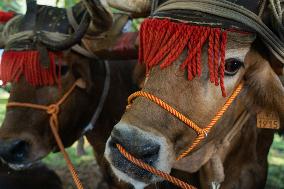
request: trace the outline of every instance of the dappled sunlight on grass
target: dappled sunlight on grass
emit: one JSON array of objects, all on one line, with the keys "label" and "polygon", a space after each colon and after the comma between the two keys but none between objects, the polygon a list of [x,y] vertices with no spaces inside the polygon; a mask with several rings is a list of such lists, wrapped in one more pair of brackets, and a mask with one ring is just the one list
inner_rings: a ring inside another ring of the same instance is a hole
[{"label": "dappled sunlight on grass", "polygon": [[284,161],[283,157],[272,157],[274,156],[270,157],[270,164],[272,164],[278,166],[283,166],[284,165]]}]

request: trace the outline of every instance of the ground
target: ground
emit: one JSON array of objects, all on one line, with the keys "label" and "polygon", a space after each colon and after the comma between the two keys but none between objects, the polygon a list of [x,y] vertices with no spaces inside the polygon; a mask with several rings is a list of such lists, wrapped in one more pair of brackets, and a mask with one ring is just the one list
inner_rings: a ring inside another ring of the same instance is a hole
[{"label": "ground", "polygon": [[[97,187],[100,182],[102,177],[100,173],[99,168],[94,158],[93,154],[92,149],[89,144],[85,144],[86,155],[78,156],[77,153],[76,148],[76,144],[75,144],[67,150],[78,172],[80,178],[83,183],[84,187],[87,189],[93,189],[97,188]],[[44,163],[46,163],[49,167],[56,171],[56,173],[60,176],[63,183],[64,189],[72,189],[76,188],[71,177],[70,173],[67,168],[64,160],[61,154],[59,153],[55,153],[57,154],[51,154],[47,157],[44,159]]]},{"label": "ground", "polygon": [[[89,144],[85,144],[86,154],[82,156],[78,156],[76,150],[76,144],[67,150],[75,166],[79,173],[79,177],[80,177],[86,189],[92,189],[96,188],[98,184],[101,180],[101,176],[100,172],[93,155],[92,149]],[[269,155],[269,175],[267,183],[266,189],[284,189],[284,139],[277,135],[276,135],[271,149]],[[74,189],[75,187],[72,180],[69,172],[63,159],[61,154],[57,153],[58,154],[51,154],[43,160],[49,167],[57,172],[61,179],[63,183],[65,189]],[[0,89],[0,122],[1,124],[4,117],[5,109],[5,105],[7,102],[8,94]]]}]

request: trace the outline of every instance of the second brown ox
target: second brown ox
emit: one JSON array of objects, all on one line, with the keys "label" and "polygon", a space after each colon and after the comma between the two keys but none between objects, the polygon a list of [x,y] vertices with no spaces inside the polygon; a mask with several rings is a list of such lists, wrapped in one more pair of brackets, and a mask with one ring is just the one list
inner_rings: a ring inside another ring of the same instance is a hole
[{"label": "second brown ox", "polygon": [[[5,53],[19,54],[29,52],[39,52],[40,56],[37,66],[42,68],[47,63],[46,71],[54,65],[53,75],[60,76],[46,85],[42,85],[42,79],[35,81],[35,77],[31,78],[32,67],[24,67],[33,61],[28,55],[19,58],[24,61],[9,61],[2,64],[2,68],[14,64],[9,76],[7,69],[1,69],[1,80],[12,81],[9,102],[29,103],[47,106],[58,102],[78,80],[80,81],[64,102],[59,106],[58,119],[58,132],[63,142],[65,147],[69,147],[88,129],[89,133],[89,141],[93,144],[99,165],[103,165],[103,159],[104,146],[114,124],[118,122],[125,108],[127,96],[136,89],[130,77],[135,64],[131,62],[103,61],[96,58],[89,52],[83,44],[82,38],[87,34],[89,39],[115,26],[112,22],[113,16],[106,10],[107,6],[99,1],[87,2],[87,7],[94,13],[89,16],[83,2],[76,4],[71,10],[74,18],[70,20],[70,11],[68,16],[65,9],[37,5],[35,0],[27,0],[28,12],[24,15],[18,15],[6,24],[4,41],[9,40],[5,44]],[[13,169],[26,169],[35,164],[51,152],[58,152],[58,147],[50,129],[49,120],[50,116],[46,111],[25,107],[8,107],[0,132],[0,158]],[[102,108],[94,128],[85,128],[98,108]],[[52,63],[52,57],[46,56],[46,52],[51,53],[61,53],[61,58]],[[102,96],[106,97],[104,103],[99,105]],[[22,68],[26,70],[29,74],[21,73]],[[15,78],[16,73],[22,74]],[[110,83],[105,84],[108,78]],[[3,76],[8,75],[9,80]],[[15,56],[8,57],[12,60]],[[81,44],[79,50],[77,44]],[[21,66],[21,70],[15,68]],[[105,90],[107,84],[109,89]],[[43,77],[40,74],[37,78]]]}]

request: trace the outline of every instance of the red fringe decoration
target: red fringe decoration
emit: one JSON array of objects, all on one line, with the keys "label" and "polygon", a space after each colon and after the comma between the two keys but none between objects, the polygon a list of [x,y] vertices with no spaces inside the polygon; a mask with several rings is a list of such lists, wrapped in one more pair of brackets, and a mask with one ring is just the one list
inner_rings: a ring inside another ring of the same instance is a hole
[{"label": "red fringe decoration", "polygon": [[178,22],[174,22],[167,19],[145,19],[141,26],[140,34],[139,63],[145,63],[147,68],[147,74],[151,68],[159,64],[161,68],[164,68],[171,65],[182,53],[186,48],[188,49],[187,53],[188,55],[181,65],[181,69],[186,69],[188,73],[188,79],[191,80],[197,76],[200,77],[202,72],[202,65],[201,61],[202,53],[202,49],[208,40],[208,65],[210,82],[215,84],[217,87],[220,83],[223,97],[227,96],[226,95],[224,84],[225,60],[225,54],[227,39],[227,32],[223,31],[219,28],[214,28],[206,26],[196,26]]},{"label": "red fringe decoration", "polygon": [[0,66],[0,78],[3,82],[4,86],[8,82],[18,82],[21,76],[24,75],[27,82],[34,86],[42,86],[58,84],[60,87],[60,71],[57,76],[56,72],[56,57],[60,65],[62,61],[62,53],[58,52],[49,52],[49,56],[50,62],[49,68],[43,68],[38,60],[40,55],[38,51],[7,51],[3,53],[2,60]]},{"label": "red fringe decoration", "polygon": [[10,19],[14,17],[14,13],[12,12],[8,12],[0,11],[0,23],[5,23],[9,21]]}]

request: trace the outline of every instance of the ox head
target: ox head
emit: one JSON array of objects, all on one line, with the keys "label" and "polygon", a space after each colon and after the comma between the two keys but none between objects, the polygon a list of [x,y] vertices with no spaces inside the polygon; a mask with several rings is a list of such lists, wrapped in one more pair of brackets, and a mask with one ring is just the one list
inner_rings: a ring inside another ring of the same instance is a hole
[{"label": "ox head", "polygon": [[[59,101],[62,97],[79,78],[81,81],[60,107],[60,111],[58,119],[60,127],[58,131],[61,136],[65,146],[69,146],[81,135],[83,128],[78,125],[87,125],[91,115],[85,112],[90,112],[91,107],[90,102],[92,98],[91,93],[95,88],[92,84],[93,79],[91,76],[91,62],[96,62],[98,67],[103,66],[98,60],[86,57],[79,54],[72,50],[74,45],[78,44],[86,33],[90,35],[94,34],[96,35],[108,29],[112,24],[112,15],[105,7],[105,3],[98,1],[86,1],[77,4],[69,10],[52,7],[36,5],[36,1],[31,0],[27,0],[27,13],[24,15],[18,15],[13,18],[6,24],[2,35],[5,49],[1,65],[1,80],[5,82],[11,82],[11,94],[8,102],[22,102],[45,105],[53,104]],[[44,111],[33,109],[17,107],[8,108],[0,132],[0,153],[1,159],[17,168],[24,167],[40,159],[52,151],[57,151],[57,147],[49,126],[49,115]],[[97,76],[103,78],[104,73],[96,73]],[[87,9],[93,12],[90,16]]]},{"label": "ox head", "polygon": [[[177,161],[177,157],[192,145],[197,136],[195,131],[188,127],[184,123],[156,104],[144,97],[137,98],[123,116],[121,120],[114,128],[106,146],[105,156],[119,180],[123,180],[136,186],[144,186],[151,183],[160,182],[159,178],[148,172],[139,168],[124,158],[117,148],[116,144],[122,145],[129,153],[150,165],[162,171],[169,173],[172,168],[186,168],[191,172],[197,171],[212,156],[205,146],[209,144],[219,144],[232,129],[242,113],[248,111],[253,117],[261,110],[274,111],[278,113],[283,121],[284,103],[284,88],[279,75],[283,70],[283,64],[271,57],[264,44],[258,34],[249,26],[213,15],[184,9],[189,1],[181,1],[183,6],[176,6],[173,2],[171,6],[175,9],[166,9],[162,6],[148,19],[142,24],[140,34],[140,60],[146,65],[147,75],[142,90],[158,97],[197,124],[200,128],[205,128],[240,83],[244,82],[244,88],[223,116],[217,123],[205,139],[183,160]],[[254,1],[251,5],[247,6],[247,9],[258,14],[258,2]],[[204,4],[200,9],[207,9]],[[267,12],[260,15],[266,16]],[[222,30],[216,29],[221,26]],[[248,1],[239,1],[243,3]]]}]

